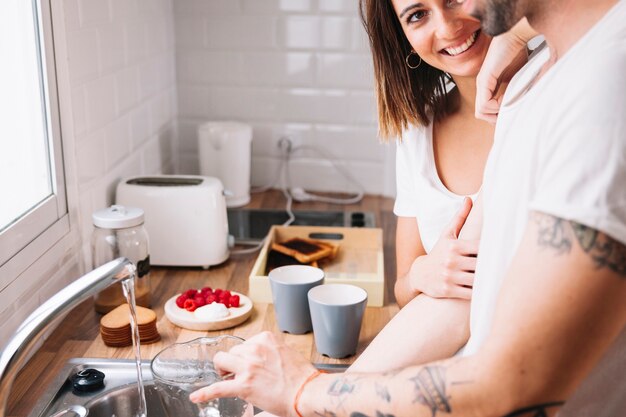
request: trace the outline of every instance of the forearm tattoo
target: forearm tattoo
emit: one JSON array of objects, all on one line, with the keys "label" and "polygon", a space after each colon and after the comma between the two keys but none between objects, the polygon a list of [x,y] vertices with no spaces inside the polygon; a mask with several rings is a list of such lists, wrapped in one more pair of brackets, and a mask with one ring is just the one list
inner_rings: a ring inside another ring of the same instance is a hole
[{"label": "forearm tattoo", "polygon": [[533,213],[532,217],[538,227],[538,246],[553,248],[560,254],[569,253],[575,240],[579,244],[583,251],[589,255],[598,269],[607,268],[626,279],[626,246],[603,233],[581,224],[541,213]]},{"label": "forearm tattoo", "polygon": [[388,403],[391,401],[391,397],[388,388],[383,385],[376,383],[375,386],[377,395],[381,398],[386,402]]},{"label": "forearm tattoo", "polygon": [[565,402],[553,402],[551,403],[547,403],[526,407],[508,414],[503,417],[548,417],[548,413],[551,408],[561,407]]},{"label": "forearm tattoo", "polygon": [[415,401],[430,408],[433,417],[435,416],[438,411],[448,413],[452,412],[449,399],[446,394],[446,390],[445,367],[436,365],[431,366],[426,366],[419,370],[418,374],[410,380],[415,383],[416,397]]}]

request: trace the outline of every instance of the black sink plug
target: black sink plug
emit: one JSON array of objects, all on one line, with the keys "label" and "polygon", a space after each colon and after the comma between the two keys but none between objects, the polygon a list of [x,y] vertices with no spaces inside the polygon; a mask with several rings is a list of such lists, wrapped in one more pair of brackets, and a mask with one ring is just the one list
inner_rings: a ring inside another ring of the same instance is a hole
[{"label": "black sink plug", "polygon": [[70,380],[72,384],[73,393],[77,395],[94,392],[104,387],[104,382],[105,374],[102,372],[92,368],[86,368],[70,376]]}]

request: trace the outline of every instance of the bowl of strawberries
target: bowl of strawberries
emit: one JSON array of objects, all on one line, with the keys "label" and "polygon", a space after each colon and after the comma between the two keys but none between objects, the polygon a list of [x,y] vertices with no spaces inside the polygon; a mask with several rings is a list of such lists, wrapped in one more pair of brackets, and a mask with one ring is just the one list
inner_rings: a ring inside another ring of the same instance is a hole
[{"label": "bowl of strawberries", "polygon": [[165,314],[169,321],[176,325],[187,329],[204,331],[213,330],[219,330],[235,326],[243,322],[252,314],[252,301],[246,296],[237,292],[219,288],[205,287],[201,288],[191,288],[170,298],[164,306]]}]

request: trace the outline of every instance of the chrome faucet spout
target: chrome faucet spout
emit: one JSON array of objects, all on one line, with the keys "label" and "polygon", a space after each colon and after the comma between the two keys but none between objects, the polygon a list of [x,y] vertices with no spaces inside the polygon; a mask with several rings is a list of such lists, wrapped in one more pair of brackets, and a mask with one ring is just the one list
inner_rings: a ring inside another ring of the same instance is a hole
[{"label": "chrome faucet spout", "polygon": [[10,391],[15,378],[20,369],[38,345],[39,340],[44,333],[50,329],[74,307],[83,301],[114,284],[118,284],[135,276],[135,265],[126,258],[118,258],[86,274],[61,290],[35,310],[20,326],[0,354],[0,417],[5,417]]}]

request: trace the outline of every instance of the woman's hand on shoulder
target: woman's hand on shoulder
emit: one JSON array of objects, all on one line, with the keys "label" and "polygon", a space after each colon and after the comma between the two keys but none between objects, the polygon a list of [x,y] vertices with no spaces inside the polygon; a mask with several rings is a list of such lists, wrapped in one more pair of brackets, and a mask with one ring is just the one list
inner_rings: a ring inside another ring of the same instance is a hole
[{"label": "woman's hand on shoulder", "polygon": [[456,298],[467,299],[471,298],[479,241],[475,240],[459,240],[458,236],[472,208],[472,202],[471,198],[465,198],[462,206],[442,234],[429,254],[418,257],[413,263],[408,273],[408,277],[412,288],[417,291],[422,292],[434,298]]},{"label": "woman's hand on shoulder", "polygon": [[508,83],[517,72],[528,61],[527,42],[537,34],[524,18],[509,31],[501,35],[494,37],[489,48],[486,56],[476,80],[477,86],[475,117],[495,124],[501,104],[503,95]]}]

